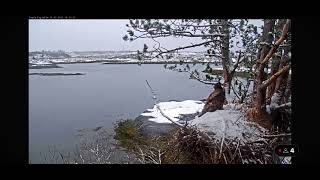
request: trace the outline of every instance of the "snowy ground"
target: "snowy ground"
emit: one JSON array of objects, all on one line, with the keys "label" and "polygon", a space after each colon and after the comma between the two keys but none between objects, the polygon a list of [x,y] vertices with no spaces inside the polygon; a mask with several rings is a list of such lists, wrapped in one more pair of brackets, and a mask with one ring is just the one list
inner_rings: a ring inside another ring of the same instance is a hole
[{"label": "snowy ground", "polygon": [[[199,118],[196,115],[195,119],[188,121],[189,124],[197,126],[201,130],[211,135],[215,139],[219,141],[223,138],[232,140],[237,139],[242,143],[246,143],[256,141],[261,139],[261,136],[267,133],[267,130],[261,127],[255,123],[246,121],[239,110],[237,110],[239,107],[232,104],[230,105],[225,105],[223,110],[218,110],[214,112],[209,112],[205,114]],[[173,101],[167,102],[161,102],[158,104],[165,115],[176,121],[179,121],[179,117],[186,114],[193,114],[201,111],[204,105],[203,101],[188,100],[180,102]],[[163,117],[159,110],[155,107],[152,109],[148,109],[148,112],[142,113],[141,116],[148,116],[150,121],[158,123],[172,123],[164,117]]]}]

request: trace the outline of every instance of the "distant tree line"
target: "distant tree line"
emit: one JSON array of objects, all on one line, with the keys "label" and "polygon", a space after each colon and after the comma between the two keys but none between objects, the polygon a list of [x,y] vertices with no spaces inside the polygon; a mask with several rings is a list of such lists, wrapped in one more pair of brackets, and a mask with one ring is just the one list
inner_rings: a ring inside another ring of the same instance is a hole
[{"label": "distant tree line", "polygon": [[64,51],[63,50],[53,51],[47,51],[43,50],[41,51],[37,51],[29,52],[29,56],[34,56],[38,55],[53,57],[66,57],[64,58],[72,57]]}]

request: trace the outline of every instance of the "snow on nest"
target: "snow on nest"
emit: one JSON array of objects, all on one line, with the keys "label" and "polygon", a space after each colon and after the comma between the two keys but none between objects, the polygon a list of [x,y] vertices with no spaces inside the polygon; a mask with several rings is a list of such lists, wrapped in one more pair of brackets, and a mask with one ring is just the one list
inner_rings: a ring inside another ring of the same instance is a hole
[{"label": "snow on nest", "polygon": [[[203,106],[204,106],[203,102],[199,101],[189,100],[184,100],[186,101],[176,102],[178,101],[162,102],[158,103],[159,106],[163,113],[172,119],[176,121],[179,121],[178,117],[182,114],[192,114],[202,110]],[[145,116],[150,116],[149,120],[152,121],[159,123],[173,123],[164,117],[162,115],[155,105],[152,109],[148,109],[149,112],[143,113],[140,115]]]},{"label": "snow on nest", "polygon": [[[201,116],[189,121],[189,125],[196,125],[199,130],[206,132],[211,135],[215,140],[220,141],[225,135],[225,139],[239,139],[241,143],[256,141],[261,139],[261,135],[267,134],[267,130],[256,124],[257,123],[246,121],[241,112],[238,110],[241,106],[233,104],[229,104],[224,106],[224,110],[218,110],[214,112],[208,112]],[[204,103],[200,101],[188,100],[180,102],[175,101],[165,102],[161,102],[158,104],[165,115],[169,116],[172,120],[179,121],[178,117],[183,114],[191,114],[196,113],[202,110]],[[159,123],[172,123],[164,117],[162,115],[155,105],[152,109],[148,109],[149,112],[142,113],[141,116],[150,116],[149,120]]]},{"label": "snow on nest", "polygon": [[199,130],[207,132],[209,134],[213,134],[214,139],[218,141],[224,137],[231,140],[236,139],[240,140],[241,143],[248,142],[256,141],[261,139],[261,135],[266,134],[267,130],[255,123],[247,121],[242,115],[241,112],[230,107],[223,110],[218,110],[214,112],[208,112],[199,118],[198,116],[193,120],[189,121],[191,125],[196,125],[199,129]]}]

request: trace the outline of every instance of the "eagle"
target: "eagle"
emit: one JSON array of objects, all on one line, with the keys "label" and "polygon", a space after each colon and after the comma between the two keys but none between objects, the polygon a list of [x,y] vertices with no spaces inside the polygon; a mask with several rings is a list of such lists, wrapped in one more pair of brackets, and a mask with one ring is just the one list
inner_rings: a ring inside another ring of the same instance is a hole
[{"label": "eagle", "polygon": [[200,117],[207,112],[213,112],[217,110],[219,110],[223,108],[223,105],[225,101],[225,92],[220,82],[219,82],[214,85],[214,90],[209,96],[206,101],[206,103],[203,108],[201,113],[200,113],[198,117]]}]

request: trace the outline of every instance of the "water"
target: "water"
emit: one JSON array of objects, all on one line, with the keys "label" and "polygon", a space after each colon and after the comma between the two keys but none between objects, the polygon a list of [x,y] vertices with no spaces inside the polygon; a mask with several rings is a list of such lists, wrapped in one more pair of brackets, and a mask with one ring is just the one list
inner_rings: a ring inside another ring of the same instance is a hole
[{"label": "water", "polygon": [[[140,66],[135,64],[107,65],[99,63],[85,63],[81,64],[61,64],[63,68],[51,69],[30,69],[28,73],[85,73],[85,75],[63,76],[47,76],[29,75],[29,160],[33,163],[40,163],[43,159],[40,153],[48,153],[49,148],[53,146],[61,150],[68,151],[74,147],[77,131],[83,129],[93,129],[99,126],[103,126],[112,129],[113,123],[120,119],[134,118],[147,109],[153,107],[153,101],[151,93],[145,81],[146,79],[151,84],[152,88],[157,90],[160,101],[177,100],[186,100],[191,99],[198,100],[206,98],[212,90],[212,86],[201,83],[195,80],[189,80],[189,73],[184,73],[173,71],[166,69],[160,64],[144,64]],[[196,66],[205,68],[201,64]]]}]

